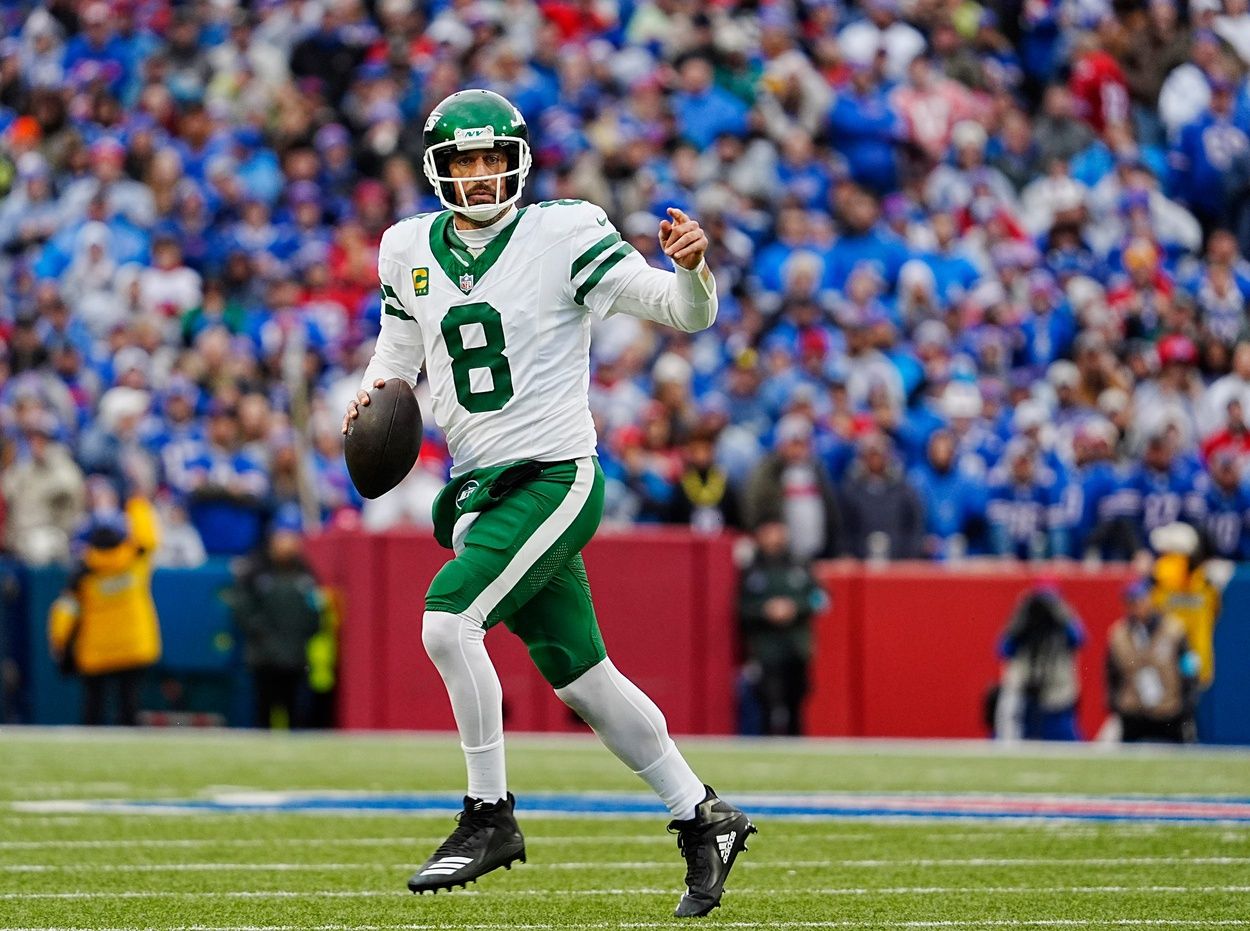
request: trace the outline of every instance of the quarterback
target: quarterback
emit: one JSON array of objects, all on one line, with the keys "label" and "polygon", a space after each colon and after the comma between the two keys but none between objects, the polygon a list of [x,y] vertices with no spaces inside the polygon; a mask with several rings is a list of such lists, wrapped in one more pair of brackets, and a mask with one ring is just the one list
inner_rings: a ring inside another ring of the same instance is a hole
[{"label": "quarterback", "polygon": [[696,776],[675,745],[657,706],[611,664],[598,628],[581,552],[602,518],[604,479],[596,458],[596,434],[588,404],[591,319],[624,313],[692,333],[712,325],[717,311],[715,284],[703,258],[709,242],[699,224],[675,208],[659,224],[658,237],[675,270],[652,269],[620,236],[601,209],[583,201],[563,200],[518,207],[531,162],[528,129],[519,111],[503,97],[480,89],[455,93],[435,107],[424,128],[424,172],[446,210],[401,221],[387,230],[380,244],[381,331],[360,392],[344,416],[344,433],[373,388],[396,376],[414,386],[424,365],[436,421],[445,433],[453,459],[451,480],[434,503],[434,536],[454,553],[429,586],[422,623],[422,640],[448,691],[466,762],[469,785],[456,829],[407,882],[413,892],[453,888],[526,857],[506,778],[501,686],[484,644],[486,630],[501,622],[524,642],[539,672],[614,754],[654,790],[673,815],[669,827],[686,862],[686,889],[676,908],[677,917],[703,916],[719,905],[726,877],[755,825]]}]

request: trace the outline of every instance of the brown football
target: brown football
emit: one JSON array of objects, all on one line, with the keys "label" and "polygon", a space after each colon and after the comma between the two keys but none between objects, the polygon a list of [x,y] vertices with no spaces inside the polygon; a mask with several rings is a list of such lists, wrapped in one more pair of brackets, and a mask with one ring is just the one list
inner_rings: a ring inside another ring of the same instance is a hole
[{"label": "brown football", "polygon": [[344,455],[350,477],[361,495],[368,499],[377,498],[394,488],[411,471],[421,449],[423,425],[420,410],[413,391],[401,378],[391,378],[382,387],[369,390],[370,404],[359,407],[359,416],[350,422],[344,444]]}]

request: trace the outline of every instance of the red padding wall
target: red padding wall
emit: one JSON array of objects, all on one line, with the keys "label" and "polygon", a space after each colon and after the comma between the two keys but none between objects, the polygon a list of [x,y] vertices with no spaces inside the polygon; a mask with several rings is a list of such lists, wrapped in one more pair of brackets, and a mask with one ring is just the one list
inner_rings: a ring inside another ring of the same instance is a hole
[{"label": "red padding wall", "polygon": [[1124,569],[1087,570],[1075,565],[1032,567],[995,567],[953,570],[930,564],[896,564],[880,570],[854,563],[828,563],[817,571],[833,605],[816,623],[817,659],[814,670],[814,686],[807,710],[807,731],[819,735],[894,737],[980,737],[986,734],[981,718],[984,693],[998,678],[997,643],[1018,598],[1039,582],[1054,584],[1084,622],[1088,641],[1077,657],[1083,697],[1078,720],[1083,737],[1093,737],[1106,715],[1104,677],[1106,631],[1121,613],[1120,592],[1131,575]]},{"label": "red padding wall", "polygon": [[[659,703],[675,733],[729,733],[733,732],[734,624],[736,577],[729,539],[705,539],[678,530],[622,533],[601,532],[584,552],[601,628],[612,662]],[[442,682],[421,646],[420,627],[424,593],[431,579],[450,555],[425,532],[370,534],[334,530],[309,541],[309,554],[323,581],[342,591],[344,607],[340,655],[339,721],[346,728],[450,729],[455,726]],[[583,730],[535,670],[521,641],[500,625],[487,636],[486,643],[498,670],[505,695],[506,724],[511,730]]]},{"label": "red padding wall", "polygon": [[[849,561],[822,564],[817,571],[832,603],[816,623],[816,656],[806,729],[813,735],[905,737],[983,737],[982,700],[998,674],[997,641],[1020,595],[1039,580],[1055,584],[1084,621],[1089,641],[1078,657],[1083,693],[1080,721],[1083,736],[1094,736],[1105,715],[1103,667],[1107,629],[1120,613],[1120,592],[1129,575],[1122,568],[1090,572],[1078,566],[950,568],[922,563],[875,568]],[[735,722],[734,683],[737,672],[735,607],[737,580],[730,539],[708,539],[678,530],[601,532],[584,553],[606,646],[615,664],[658,702],[675,733],[732,734]],[[322,579],[343,594],[339,707],[341,726],[362,729],[453,729],[454,723],[443,685],[420,643],[424,590],[449,555],[425,532],[370,534],[334,530],[308,542],[310,555]],[[500,624],[486,639],[503,684],[507,727],[513,730],[563,731],[582,729],[532,666],[523,644]]]}]

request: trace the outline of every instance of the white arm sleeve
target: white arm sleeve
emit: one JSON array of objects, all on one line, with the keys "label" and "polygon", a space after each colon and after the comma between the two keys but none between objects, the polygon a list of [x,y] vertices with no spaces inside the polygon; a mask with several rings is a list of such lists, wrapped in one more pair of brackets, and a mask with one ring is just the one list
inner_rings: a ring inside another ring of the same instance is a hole
[{"label": "white arm sleeve", "polygon": [[361,387],[368,391],[376,379],[401,378],[411,386],[415,386],[425,359],[425,352],[420,325],[403,304],[394,271],[404,269],[397,262],[384,254],[379,255],[379,276],[382,286],[381,327],[372,358],[367,366]]},{"label": "white arm sleeve", "polygon": [[677,265],[672,273],[644,265],[625,283],[606,315],[621,313],[655,322],[686,332],[696,332],[710,327],[715,320],[718,306],[714,279],[705,262],[701,262],[694,272]]},{"label": "white arm sleeve", "polygon": [[677,266],[672,272],[651,268],[638,252],[620,237],[601,209],[592,205],[578,202],[567,207],[570,260],[570,285],[575,303],[586,306],[591,313],[601,318],[620,313],[652,321],[687,332],[693,332],[707,328],[714,322],[718,305],[714,278],[704,261],[694,272]]}]

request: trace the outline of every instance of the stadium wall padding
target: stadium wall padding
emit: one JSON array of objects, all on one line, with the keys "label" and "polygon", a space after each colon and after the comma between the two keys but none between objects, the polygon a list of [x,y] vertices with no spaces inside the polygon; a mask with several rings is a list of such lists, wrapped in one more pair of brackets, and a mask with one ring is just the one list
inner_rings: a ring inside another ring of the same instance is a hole
[{"label": "stadium wall padding", "polygon": [[[999,675],[998,641],[1019,597],[1036,584],[1054,585],[1080,617],[1088,638],[1076,661],[1082,690],[1077,723],[1083,739],[1094,739],[1106,720],[1105,664],[1107,631],[1122,614],[1121,592],[1132,575],[1125,566],[1088,570],[1075,563],[948,568],[939,564],[915,563],[875,567],[854,562],[830,562],[817,569],[832,606],[816,620],[816,658],[806,720],[808,734],[830,736],[978,738],[988,736],[983,714],[985,696]],[[1222,612],[1216,628],[1216,678],[1199,717],[1204,742],[1250,744],[1250,566],[1239,567],[1224,594]]]},{"label": "stadium wall padding", "polygon": [[[1078,657],[1082,689],[1080,729],[1086,740],[1095,736],[1106,715],[1103,673],[1106,631],[1120,613],[1120,592],[1129,575],[1123,567],[1089,571],[1078,565],[950,567],[918,563],[876,567],[852,561],[833,561],[817,567],[831,605],[815,622],[816,655],[806,721],[808,734],[831,736],[979,738],[986,735],[982,714],[985,693],[998,677],[997,641],[1017,600],[1031,585],[1054,584],[1082,618],[1089,640]],[[680,530],[602,531],[584,553],[607,648],[616,665],[657,700],[675,733],[729,734],[735,729],[734,687],[737,669],[735,604],[737,583],[732,540],[702,538]],[[445,691],[420,642],[420,619],[426,585],[449,555],[424,532],[372,534],[334,530],[309,541],[309,554],[322,580],[339,591],[343,608],[338,700],[340,725],[358,729],[450,729],[454,726]],[[227,609],[217,594],[230,580],[228,566],[221,560],[197,570],[158,570],[153,581],[166,653],[149,686],[154,690],[163,671],[187,683],[190,703],[222,713],[230,724],[250,724],[250,691]],[[59,569],[21,570],[21,595],[8,606],[7,651],[20,668],[23,684],[14,719],[45,725],[79,721],[78,683],[59,675],[46,651],[46,610],[65,579]],[[1200,716],[1208,742],[1250,744],[1250,566],[1240,567],[1226,591],[1216,635],[1217,674]],[[523,644],[501,626],[486,638],[504,686],[508,728],[515,730],[585,731],[534,670]]]},{"label": "stadium wall padding", "polygon": [[[660,529],[599,534],[583,553],[601,627],[612,662],[658,702],[676,733],[732,733],[734,717],[734,613],[736,581],[731,540],[696,537],[684,531]],[[443,685],[421,644],[420,621],[426,587],[450,554],[423,532],[372,535],[332,531],[310,542],[310,554],[323,579],[343,591],[339,720],[344,727],[375,729],[449,729],[455,726]],[[506,726],[513,730],[582,731],[586,727],[569,712],[535,670],[521,641],[500,625],[490,632],[485,643],[497,667],[504,691]]]}]

